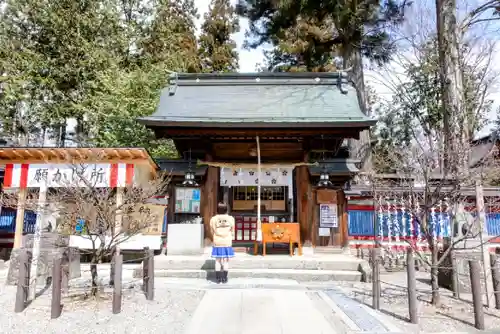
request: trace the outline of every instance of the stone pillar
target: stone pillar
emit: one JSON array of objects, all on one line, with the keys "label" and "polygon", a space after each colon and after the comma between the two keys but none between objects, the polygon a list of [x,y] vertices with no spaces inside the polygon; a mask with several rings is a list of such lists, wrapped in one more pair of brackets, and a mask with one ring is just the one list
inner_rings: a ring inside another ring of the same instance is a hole
[{"label": "stone pillar", "polygon": [[35,299],[38,271],[38,266],[40,261],[41,255],[42,232],[44,225],[45,220],[47,213],[46,214],[47,190],[48,190],[45,183],[40,186],[39,191],[37,208],[38,208],[37,216],[35,226],[35,232],[33,240],[32,254],[33,254],[30,271],[30,285],[29,298]]}]

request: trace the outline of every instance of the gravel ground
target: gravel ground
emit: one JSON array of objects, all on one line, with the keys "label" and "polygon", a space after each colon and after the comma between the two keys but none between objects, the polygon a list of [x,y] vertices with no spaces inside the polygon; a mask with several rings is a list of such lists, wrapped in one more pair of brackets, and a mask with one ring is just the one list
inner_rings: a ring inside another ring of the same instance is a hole
[{"label": "gravel ground", "polygon": [[[82,287],[81,281],[71,285],[69,296],[63,299],[63,309],[62,314],[58,319],[50,320],[50,289],[37,298],[24,312],[17,314],[13,313],[16,287],[0,284],[0,307],[3,311],[0,315],[0,320],[2,324],[1,333],[92,333],[158,333],[179,334],[184,332],[196,309],[203,296],[204,291],[192,290],[174,290],[161,287],[161,279],[156,280],[155,301],[146,301],[138,283],[124,285],[122,304],[122,312],[114,316],[111,311],[111,294],[106,289],[100,300],[92,299],[83,300],[82,296],[89,289]],[[3,282],[7,274],[0,269],[0,278]]]},{"label": "gravel ground", "polygon": [[[121,314],[113,315],[111,311],[111,290],[105,289],[100,300],[82,299],[83,294],[89,291],[86,269],[82,268],[84,273],[82,278],[71,281],[69,296],[63,299],[64,306],[61,317],[54,320],[50,320],[50,289],[39,296],[23,313],[13,313],[16,287],[3,285],[7,274],[7,269],[0,269],[0,307],[3,311],[0,315],[1,333],[153,333],[182,334],[185,330],[204,294],[200,287],[193,289],[168,288],[172,283],[167,279],[155,278],[155,301],[146,301],[140,287],[140,281],[132,279],[132,270],[124,270],[124,284],[122,310]],[[480,333],[473,328],[474,318],[470,295],[463,295],[464,300],[453,299],[449,291],[441,289],[442,305],[439,309],[430,305],[430,287],[426,282],[429,277],[427,273],[417,272],[417,286],[419,298],[419,325],[412,325],[407,321],[408,313],[406,285],[406,274],[402,272],[382,273],[382,287],[381,310],[392,318],[395,325],[409,334],[447,332]],[[324,285],[325,290],[330,285],[338,286],[349,296],[371,307],[371,283],[349,282],[315,282],[315,287],[320,288]],[[500,334],[500,310],[485,309],[486,330]],[[105,283],[109,274],[108,268],[99,266],[99,278]]]},{"label": "gravel ground", "polygon": [[[446,332],[452,332],[481,333],[474,329],[474,314],[470,295],[461,296],[464,300],[458,300],[452,297],[451,292],[440,288],[442,304],[439,308],[430,305],[431,295],[431,287],[426,283],[429,278],[429,273],[417,272],[417,280],[419,320],[418,326],[408,323],[408,307],[406,285],[406,272],[385,273],[381,275],[382,296],[380,304],[382,312],[391,316],[397,326],[407,333],[417,333],[422,331],[427,333]],[[350,282],[339,282],[339,286],[351,297],[361,302],[371,306],[372,302],[371,292],[372,288],[372,283]],[[490,309],[485,309],[485,324],[487,330],[492,330],[496,333],[500,333],[500,310]]]}]

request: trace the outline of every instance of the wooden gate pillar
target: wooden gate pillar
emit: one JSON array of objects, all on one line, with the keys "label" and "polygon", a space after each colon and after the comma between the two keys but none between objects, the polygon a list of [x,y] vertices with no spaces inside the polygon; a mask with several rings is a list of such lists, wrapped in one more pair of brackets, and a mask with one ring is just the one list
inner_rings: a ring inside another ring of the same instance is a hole
[{"label": "wooden gate pillar", "polygon": [[[320,215],[320,208],[322,204],[336,206],[337,210],[337,226],[329,228],[330,232],[330,236],[319,236],[319,245],[324,246],[345,247],[349,247],[348,230],[347,201],[343,190],[323,189],[316,189],[316,199],[317,205],[315,209],[318,215]],[[321,217],[318,225],[321,229]]]},{"label": "wooden gate pillar", "polygon": [[303,246],[307,247],[311,246],[311,229],[312,215],[310,211],[311,204],[312,198],[310,183],[310,179],[309,170],[307,166],[297,166],[296,169],[295,179],[296,183],[297,197],[297,211],[298,222],[300,226],[300,235]]},{"label": "wooden gate pillar", "polygon": [[212,237],[210,229],[210,220],[217,212],[218,195],[219,173],[219,167],[209,166],[206,172],[206,176],[204,184],[201,190],[201,202],[200,204],[204,227],[204,232],[205,246],[210,246],[212,243]]},{"label": "wooden gate pillar", "polygon": [[339,216],[340,222],[339,220],[341,235],[341,244],[343,248],[349,248],[348,222],[348,203],[347,198],[343,190],[338,191],[339,205]]}]

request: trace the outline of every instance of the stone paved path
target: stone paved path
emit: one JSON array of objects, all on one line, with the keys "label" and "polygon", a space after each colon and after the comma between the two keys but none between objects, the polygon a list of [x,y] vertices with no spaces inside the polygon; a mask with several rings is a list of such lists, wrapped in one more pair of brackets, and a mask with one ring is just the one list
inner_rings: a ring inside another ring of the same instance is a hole
[{"label": "stone paved path", "polygon": [[339,290],[332,288],[316,290],[288,282],[282,282],[280,287],[276,286],[272,288],[263,282],[246,283],[235,279],[228,285],[207,285],[207,290],[188,327],[186,334],[216,333],[225,334],[248,334],[252,333],[267,334],[305,334],[333,334],[368,333],[389,333],[402,332],[392,324],[388,318],[369,309],[365,306],[347,297]]}]

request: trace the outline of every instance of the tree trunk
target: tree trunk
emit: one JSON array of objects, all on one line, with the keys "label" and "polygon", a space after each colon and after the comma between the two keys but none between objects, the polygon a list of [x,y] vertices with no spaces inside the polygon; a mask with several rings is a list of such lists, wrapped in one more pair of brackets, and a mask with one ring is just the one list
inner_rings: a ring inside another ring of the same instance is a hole
[{"label": "tree trunk", "polygon": [[66,121],[65,119],[63,124],[62,122],[59,127],[59,131],[57,141],[57,147],[65,147],[66,143],[66,138],[67,126]]},{"label": "tree trunk", "polygon": [[[349,47],[345,49],[343,53],[344,65],[344,69],[352,67],[350,78],[355,86],[360,109],[362,113],[368,116],[369,110],[367,107],[367,101],[364,80],[364,74],[362,56],[359,49]],[[372,168],[371,147],[370,130],[365,130],[360,133],[360,139],[356,140],[352,139],[349,141],[350,157],[356,159],[363,159],[362,170],[365,171],[370,171]]]},{"label": "tree trunk", "polygon": [[95,297],[98,293],[98,279],[97,264],[101,262],[103,257],[104,251],[104,241],[102,237],[102,235],[100,235],[101,242],[97,250],[94,251],[92,255],[91,264],[91,272],[92,282],[91,295]]},{"label": "tree trunk", "polygon": [[115,264],[115,258],[116,250],[115,250],[111,252],[110,270],[109,284],[110,286],[114,286],[114,282]]},{"label": "tree trunk", "polygon": [[75,140],[78,147],[85,147],[87,143],[86,138],[84,123],[84,121],[83,117],[79,117],[76,119],[77,123],[75,131],[75,136],[74,140]]},{"label": "tree trunk", "polygon": [[437,28],[439,55],[440,76],[442,96],[442,104],[445,138],[444,147],[446,155],[445,160],[445,170],[449,171],[450,168],[461,167],[467,165],[468,152],[458,151],[468,147],[469,139],[467,120],[463,106],[463,87],[458,40],[458,31],[456,13],[456,0],[436,0]]},{"label": "tree trunk", "polygon": [[90,267],[92,284],[91,293],[92,296],[96,296],[98,293],[98,273],[97,271],[98,257],[96,253],[95,252],[92,256],[91,263]]},{"label": "tree trunk", "polygon": [[432,297],[431,304],[435,306],[439,306],[440,304],[440,294],[439,290],[438,271],[438,248],[434,243],[434,241],[432,241],[428,244],[432,245],[430,246],[431,252],[431,279]]}]

